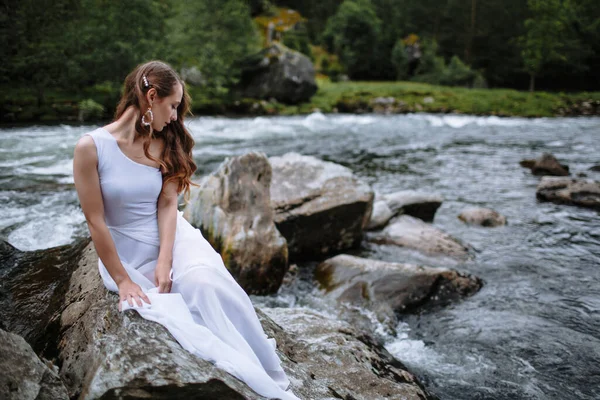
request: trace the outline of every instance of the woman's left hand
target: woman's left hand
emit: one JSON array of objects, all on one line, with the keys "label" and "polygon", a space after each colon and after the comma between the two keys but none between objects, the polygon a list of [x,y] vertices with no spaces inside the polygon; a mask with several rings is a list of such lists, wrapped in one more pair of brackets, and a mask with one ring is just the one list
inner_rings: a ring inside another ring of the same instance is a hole
[{"label": "woman's left hand", "polygon": [[155,270],[155,275],[154,284],[158,287],[159,293],[169,293],[171,290],[172,281],[170,280],[171,264],[166,262],[161,262],[160,259],[157,263]]}]

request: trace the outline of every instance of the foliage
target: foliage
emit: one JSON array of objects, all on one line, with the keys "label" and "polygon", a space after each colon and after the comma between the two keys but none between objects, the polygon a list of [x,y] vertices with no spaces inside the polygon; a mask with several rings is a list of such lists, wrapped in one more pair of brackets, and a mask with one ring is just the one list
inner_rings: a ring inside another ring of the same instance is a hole
[{"label": "foliage", "polygon": [[391,57],[391,61],[396,68],[397,73],[396,78],[398,80],[404,80],[408,78],[408,65],[409,61],[404,42],[402,39],[398,39],[392,51]]},{"label": "foliage", "polygon": [[339,8],[336,14],[329,19],[323,37],[327,48],[337,54],[352,79],[362,79],[368,77],[372,69],[376,68],[376,46],[378,42],[381,28],[381,22],[377,16],[373,7],[368,0],[345,0]]},{"label": "foliage", "polygon": [[172,64],[179,68],[196,66],[205,78],[206,90],[219,93],[236,83],[239,79],[241,72],[235,63],[245,56],[260,49],[260,38],[255,25],[250,16],[250,11],[247,4],[242,0],[201,0],[193,2],[176,4],[174,16],[167,21],[169,46],[168,59]]},{"label": "foliage", "polygon": [[544,66],[551,61],[567,63],[566,48],[569,40],[568,33],[570,10],[570,0],[528,0],[527,3],[532,15],[524,23],[527,33],[519,38],[525,71],[531,76],[530,90],[534,90],[534,80]]},{"label": "foliage", "polygon": [[92,118],[101,118],[103,115],[105,110],[103,106],[97,103],[92,99],[85,99],[78,103],[79,114],[78,119],[82,122]]}]

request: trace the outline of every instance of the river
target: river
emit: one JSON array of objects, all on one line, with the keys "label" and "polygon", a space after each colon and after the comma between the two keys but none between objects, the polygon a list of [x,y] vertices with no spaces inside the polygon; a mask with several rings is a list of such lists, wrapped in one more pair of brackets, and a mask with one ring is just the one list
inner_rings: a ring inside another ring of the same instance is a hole
[{"label": "river", "polygon": [[[531,119],[419,114],[385,116],[379,115],[325,115],[317,113],[306,116],[229,119],[212,117],[195,118],[186,121],[197,142],[193,153],[201,175],[211,172],[227,157],[258,149],[271,157],[292,151],[347,165],[380,194],[409,189],[441,194],[444,199],[433,224],[472,246],[477,253],[473,261],[456,263],[389,246],[364,245],[359,254],[389,261],[451,267],[481,277],[486,284],[478,294],[438,311],[403,317],[396,334],[385,337],[387,348],[417,374],[431,392],[444,399],[600,399],[600,213],[587,209],[536,202],[535,191],[539,178],[519,166],[519,160],[551,152],[575,174],[582,172],[599,181],[600,173],[587,170],[600,162],[600,118]],[[0,128],[0,234],[20,250],[40,249],[70,243],[88,232],[74,191],[71,164],[74,145],[78,137],[96,126],[57,125]],[[310,274],[301,274],[301,279],[281,289],[276,296],[252,297],[258,305],[301,306],[327,310],[311,282]],[[456,215],[469,206],[491,207],[507,217],[508,226],[496,228],[468,227],[458,220]]]}]

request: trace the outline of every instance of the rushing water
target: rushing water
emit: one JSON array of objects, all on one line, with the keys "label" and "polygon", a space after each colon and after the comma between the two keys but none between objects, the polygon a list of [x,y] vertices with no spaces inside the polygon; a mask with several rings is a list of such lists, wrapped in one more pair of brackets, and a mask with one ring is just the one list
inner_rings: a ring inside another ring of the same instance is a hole
[{"label": "rushing water", "polygon": [[[600,163],[600,118],[530,119],[415,114],[399,116],[353,115],[324,115],[316,113],[308,116],[246,119],[200,118],[187,122],[197,142],[194,152],[200,175],[212,171],[226,157],[257,149],[271,156],[293,151],[346,165],[381,194],[408,189],[439,193],[446,199],[436,215],[434,224],[477,249],[475,260],[462,264],[427,257],[391,246],[364,245],[361,255],[397,262],[416,262],[433,266],[447,266],[482,277],[486,284],[477,295],[438,311],[419,316],[407,316],[398,326],[396,336],[387,336],[387,348],[423,380],[426,386],[442,399],[600,399],[600,215],[597,211],[537,202],[534,193],[539,179],[518,165],[522,158],[535,158],[545,151],[552,152],[576,174],[582,172],[600,181],[600,173],[588,171],[589,166]],[[73,187],[71,160],[74,143],[81,134],[96,127],[36,126],[0,130],[0,234],[21,250],[39,249],[68,243],[88,232]],[[259,304],[326,308],[307,275],[282,289],[276,297],[252,298]],[[498,228],[469,227],[461,223],[456,216],[469,205],[493,208],[508,217],[508,226]]]}]

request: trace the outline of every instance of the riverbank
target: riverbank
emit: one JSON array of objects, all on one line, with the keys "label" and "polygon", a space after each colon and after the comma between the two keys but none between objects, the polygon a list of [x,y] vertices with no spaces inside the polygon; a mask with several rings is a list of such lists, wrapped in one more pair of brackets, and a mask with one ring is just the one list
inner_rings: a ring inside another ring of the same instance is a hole
[{"label": "riverbank", "polygon": [[[381,113],[396,114],[421,112],[524,117],[548,117],[600,115],[600,92],[560,93],[538,92],[531,93],[509,89],[475,89],[441,86],[411,82],[333,82],[318,79],[319,89],[309,102],[296,105],[286,105],[273,100],[240,99],[236,100],[225,97],[207,97],[203,88],[190,86],[189,90],[193,100],[192,111],[194,115],[252,116],[257,115],[291,115],[308,114],[315,111],[326,113]],[[119,88],[98,84],[95,88],[87,88],[78,95],[57,90],[46,92],[41,103],[34,91],[26,88],[2,88],[0,98],[0,124],[90,121],[108,119],[112,116],[119,97]]]}]

